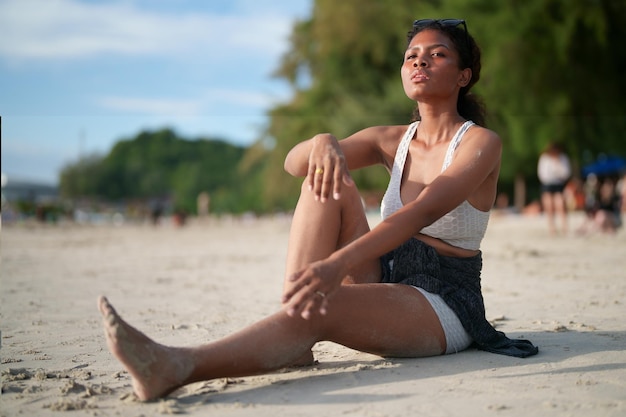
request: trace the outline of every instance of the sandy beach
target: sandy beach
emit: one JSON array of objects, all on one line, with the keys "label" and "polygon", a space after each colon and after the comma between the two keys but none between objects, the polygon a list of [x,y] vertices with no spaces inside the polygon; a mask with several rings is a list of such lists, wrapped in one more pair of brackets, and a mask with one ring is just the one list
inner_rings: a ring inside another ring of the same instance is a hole
[{"label": "sandy beach", "polygon": [[[482,281],[488,319],[511,337],[528,338],[540,347],[539,355],[524,360],[471,349],[458,354],[424,359],[388,359],[358,352],[326,341],[315,346],[317,366],[252,377],[193,384],[160,401],[142,404],[132,397],[129,377],[106,348],[96,298],[105,293],[124,318],[157,341],[167,344],[192,345],[219,338],[279,309],[289,224],[289,217],[237,220],[191,221],[181,229],[168,222],[156,228],[148,224],[84,226],[3,225],[0,234],[0,286],[2,394],[0,398],[0,416],[149,416],[172,413],[193,416],[430,416],[625,416],[626,408],[626,230],[610,235],[550,237],[542,216],[493,215],[483,246],[484,268]],[[572,230],[583,220],[578,214],[570,218]]]}]

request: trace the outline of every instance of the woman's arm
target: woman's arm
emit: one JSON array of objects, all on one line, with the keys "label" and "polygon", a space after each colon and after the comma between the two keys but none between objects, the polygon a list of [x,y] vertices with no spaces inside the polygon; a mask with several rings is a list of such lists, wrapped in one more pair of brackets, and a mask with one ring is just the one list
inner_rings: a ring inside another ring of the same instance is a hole
[{"label": "woman's arm", "polygon": [[492,206],[495,198],[502,146],[500,138],[492,131],[477,127],[474,132],[468,131],[462,145],[458,148],[453,161],[447,169],[421,191],[417,198],[383,221],[369,233],[333,254],[331,258],[335,257],[349,269],[366,259],[373,259],[397,247],[409,238],[418,234],[425,227],[431,224],[468,199],[476,208],[487,210]]},{"label": "woman's arm", "polygon": [[466,200],[481,202],[480,206],[493,204],[500,164],[501,142],[497,134],[482,128],[475,128],[475,132],[468,131],[462,145],[458,148],[453,161],[447,169],[421,191],[417,198],[377,225],[374,229],[335,252],[325,259],[311,264],[306,268],[292,276],[293,287],[284,296],[283,301],[289,305],[288,313],[292,315],[300,314],[317,291],[330,295],[341,282],[341,278],[351,273],[353,269],[364,261],[374,259],[390,251],[420,232],[422,228],[432,223]]},{"label": "woman's arm", "polygon": [[398,131],[398,127],[372,127],[360,131],[339,142],[332,134],[319,134],[310,139],[297,144],[288,154],[284,163],[285,170],[293,176],[306,176],[310,187],[315,193],[316,197],[325,202],[332,190],[333,198],[339,198],[342,183],[351,185],[352,181],[348,171],[385,162],[381,144],[386,143]]},{"label": "woman's arm", "polygon": [[291,149],[286,158],[284,164],[285,170],[290,174],[297,177],[305,177],[308,173],[308,167],[311,153],[314,149],[318,151],[329,150],[327,146],[333,143],[338,143],[340,148],[344,155],[349,169],[358,169],[367,166],[374,165],[381,162],[381,158],[379,150],[381,140],[390,133],[391,127],[379,126],[381,127],[372,127],[364,129],[342,140],[338,141],[332,134],[326,133],[316,135],[312,138],[299,143]]}]

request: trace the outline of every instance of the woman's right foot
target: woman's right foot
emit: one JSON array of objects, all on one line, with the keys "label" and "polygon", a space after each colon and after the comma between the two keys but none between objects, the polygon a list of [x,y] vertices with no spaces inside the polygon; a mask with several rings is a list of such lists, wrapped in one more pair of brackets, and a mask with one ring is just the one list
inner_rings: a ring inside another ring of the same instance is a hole
[{"label": "woman's right foot", "polygon": [[101,313],[108,347],[111,352],[123,365],[132,377],[132,385],[135,393],[140,400],[145,401],[161,398],[183,385],[185,380],[191,373],[193,366],[190,359],[177,349],[164,346],[157,343],[124,321],[104,296],[98,298],[98,307]]}]

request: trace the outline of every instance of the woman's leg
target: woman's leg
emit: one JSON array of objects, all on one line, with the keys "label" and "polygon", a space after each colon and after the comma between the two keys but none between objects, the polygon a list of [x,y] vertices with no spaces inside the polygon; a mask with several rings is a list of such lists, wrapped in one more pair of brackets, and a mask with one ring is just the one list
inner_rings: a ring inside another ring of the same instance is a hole
[{"label": "woman's leg", "polygon": [[438,355],[445,351],[445,336],[435,312],[422,294],[413,287],[396,284],[343,285],[334,295],[333,302],[325,316],[317,315],[308,320],[289,316],[282,310],[242,330],[216,342],[190,348],[166,347],[155,342],[122,320],[105,298],[101,297],[98,302],[102,316],[109,349],[131,374],[134,391],[141,400],[148,400],[162,397],[188,383],[217,378],[253,375],[274,371],[289,365],[307,353],[317,341],[328,340],[362,351],[386,356],[407,357]]},{"label": "woman's leg", "polygon": [[[302,269],[310,263],[327,257],[335,251],[366,233],[370,230],[360,196],[355,186],[343,186],[341,200],[334,200],[330,199],[323,203],[315,200],[312,192],[308,190],[307,184],[303,183],[299,200],[296,206],[290,231],[286,264],[285,289],[289,284],[288,279],[290,275]],[[380,266],[378,260],[373,260],[364,264],[360,270],[355,272],[346,282],[380,282]]]},{"label": "woman's leg", "polygon": [[[302,184],[300,197],[296,206],[291,226],[289,239],[284,286],[284,290],[288,289],[290,284],[289,278],[292,274],[301,270],[310,263],[327,257],[335,251],[366,233],[370,230],[360,195],[356,186],[344,186],[340,200],[330,199],[323,203],[314,199],[314,194],[309,190],[306,181]],[[344,277],[344,284],[372,282],[380,282],[380,265],[378,259],[364,263],[361,269],[349,277]],[[315,360],[310,349],[290,365],[295,366],[305,366],[313,364]]]},{"label": "woman's leg", "polygon": [[555,234],[556,230],[554,220],[554,207],[552,193],[548,192],[543,192],[541,196],[542,206],[548,222],[548,227],[550,234]]},{"label": "woman's leg", "polygon": [[561,224],[561,230],[564,235],[566,235],[568,231],[567,206],[566,206],[565,199],[563,193],[555,193],[553,196],[553,209],[556,217],[558,217]]}]

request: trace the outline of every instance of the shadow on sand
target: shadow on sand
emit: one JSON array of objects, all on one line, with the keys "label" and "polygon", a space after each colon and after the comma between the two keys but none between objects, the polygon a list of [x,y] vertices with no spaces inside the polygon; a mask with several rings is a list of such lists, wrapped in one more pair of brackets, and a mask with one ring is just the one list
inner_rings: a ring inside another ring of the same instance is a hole
[{"label": "shadow on sand", "polygon": [[[606,352],[626,350],[626,332],[581,331],[533,332],[522,334],[508,333],[511,338],[529,338],[541,349],[538,355],[524,359],[492,354],[474,349],[470,349],[459,354],[427,358],[407,359],[390,359],[384,358],[371,360],[372,356],[368,356],[364,361],[355,360],[324,362],[310,368],[303,368],[297,371],[287,371],[264,376],[262,382],[258,380],[238,379],[218,386],[211,382],[192,390],[182,389],[173,395],[179,405],[184,407],[217,402],[221,404],[250,403],[266,405],[286,404],[298,405],[383,402],[407,397],[413,394],[404,394],[385,389],[385,385],[447,376],[470,379],[477,376],[471,373],[489,370],[497,371],[492,377],[504,379],[545,374],[574,373],[626,369],[626,363],[595,361],[594,365],[578,366],[571,359],[581,356]],[[368,389],[357,391],[349,388],[365,388],[377,386],[373,395]]]}]

